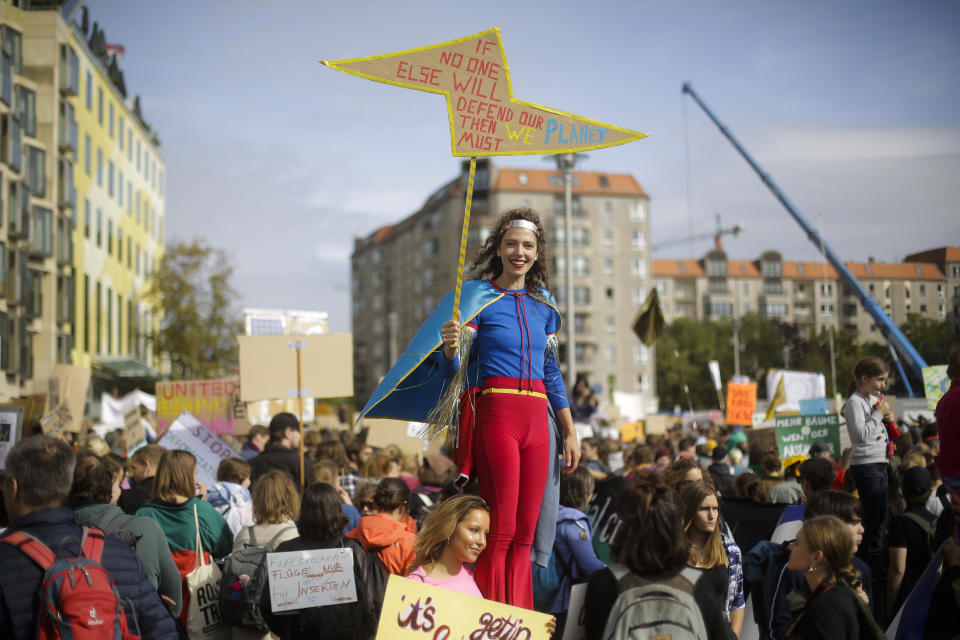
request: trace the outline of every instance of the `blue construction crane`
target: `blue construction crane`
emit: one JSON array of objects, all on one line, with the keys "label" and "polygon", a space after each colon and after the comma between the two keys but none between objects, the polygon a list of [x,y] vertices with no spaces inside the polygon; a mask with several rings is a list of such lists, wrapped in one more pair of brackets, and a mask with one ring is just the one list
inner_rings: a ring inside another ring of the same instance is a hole
[{"label": "blue construction crane", "polygon": [[774,182],[768,173],[764,172],[732,134],[726,126],[721,123],[691,87],[687,81],[683,86],[683,93],[688,94],[696,102],[747,162],[805,232],[810,240],[820,249],[843,281],[858,298],[866,311],[874,320],[877,327],[886,340],[909,395],[913,398],[915,395],[903,368],[901,358],[906,361],[919,379],[923,379],[922,369],[928,365],[920,354],[874,299],[868,293],[846,266],[834,253],[815,229],[811,226]]}]

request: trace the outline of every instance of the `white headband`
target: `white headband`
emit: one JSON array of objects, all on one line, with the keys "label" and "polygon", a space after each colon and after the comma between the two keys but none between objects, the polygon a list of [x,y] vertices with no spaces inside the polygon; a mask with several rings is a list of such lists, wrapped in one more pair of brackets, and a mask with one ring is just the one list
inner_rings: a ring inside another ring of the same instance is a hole
[{"label": "white headband", "polygon": [[536,224],[530,221],[523,219],[513,219],[508,223],[508,228],[521,228],[526,229],[533,232],[536,236],[539,234],[539,230]]}]

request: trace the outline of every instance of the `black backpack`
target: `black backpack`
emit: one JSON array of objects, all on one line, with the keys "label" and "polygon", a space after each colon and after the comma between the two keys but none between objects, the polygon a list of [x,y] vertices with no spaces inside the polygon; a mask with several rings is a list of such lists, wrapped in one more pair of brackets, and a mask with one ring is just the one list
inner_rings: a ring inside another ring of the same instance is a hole
[{"label": "black backpack", "polygon": [[243,548],[233,552],[224,559],[219,599],[221,616],[229,625],[256,629],[265,632],[269,630],[260,610],[261,599],[268,583],[268,577],[265,558],[267,553],[272,552],[281,536],[296,527],[288,525],[272,537],[266,545],[257,544],[253,527],[249,528],[250,542]]}]

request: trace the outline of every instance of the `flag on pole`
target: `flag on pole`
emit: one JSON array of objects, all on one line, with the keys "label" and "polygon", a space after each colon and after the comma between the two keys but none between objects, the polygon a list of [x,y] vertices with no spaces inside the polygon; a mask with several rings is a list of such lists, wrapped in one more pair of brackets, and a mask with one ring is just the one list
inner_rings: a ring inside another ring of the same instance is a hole
[{"label": "flag on pole", "polygon": [[784,376],[781,374],[777,387],[766,414],[764,418],[764,421],[770,420],[774,415],[777,407],[785,403],[786,401],[784,382]]},{"label": "flag on pole", "polygon": [[663,333],[665,325],[665,318],[659,300],[656,288],[653,288],[640,309],[633,326],[634,332],[645,346],[650,346]]}]

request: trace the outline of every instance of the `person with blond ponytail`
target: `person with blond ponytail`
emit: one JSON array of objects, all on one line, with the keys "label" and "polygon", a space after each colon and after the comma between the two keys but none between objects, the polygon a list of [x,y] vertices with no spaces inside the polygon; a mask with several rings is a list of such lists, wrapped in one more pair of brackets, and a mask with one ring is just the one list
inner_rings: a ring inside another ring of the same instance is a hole
[{"label": "person with blond ponytail", "polygon": [[860,635],[856,597],[848,585],[859,581],[859,575],[851,563],[854,549],[854,543],[847,526],[838,517],[826,515],[815,517],[805,521],[792,545],[787,568],[803,573],[806,587],[803,593],[793,592],[787,596],[784,607],[793,612],[793,616],[784,634],[784,640],[805,639],[856,640]]}]

